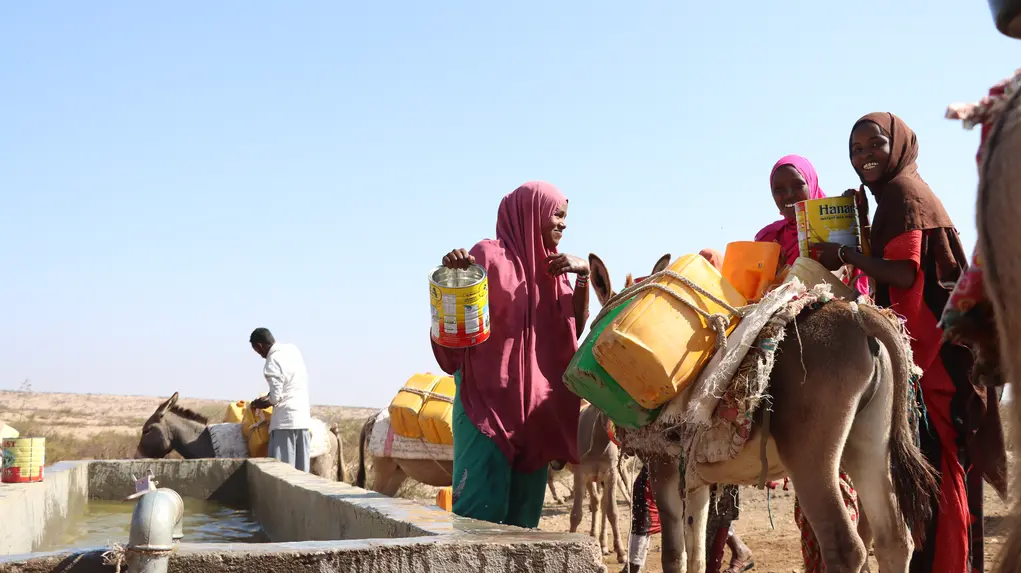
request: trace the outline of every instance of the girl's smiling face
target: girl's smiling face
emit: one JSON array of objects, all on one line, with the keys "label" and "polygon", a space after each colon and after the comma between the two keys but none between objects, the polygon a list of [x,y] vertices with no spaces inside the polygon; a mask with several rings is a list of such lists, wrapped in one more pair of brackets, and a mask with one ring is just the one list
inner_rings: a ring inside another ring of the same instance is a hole
[{"label": "girl's smiling face", "polygon": [[800,172],[793,165],[787,164],[777,168],[773,174],[771,184],[773,198],[781,214],[788,220],[795,220],[794,204],[798,202],[810,199],[810,192],[808,184]]},{"label": "girl's smiling face", "polygon": [[565,202],[550,218],[543,227],[543,238],[544,246],[549,250],[555,250],[562,238],[564,230],[567,228],[566,221],[568,204]]},{"label": "girl's smiling face", "polygon": [[854,128],[851,135],[850,152],[851,163],[863,182],[870,184],[880,181],[887,171],[891,150],[891,137],[872,121],[863,121]]}]

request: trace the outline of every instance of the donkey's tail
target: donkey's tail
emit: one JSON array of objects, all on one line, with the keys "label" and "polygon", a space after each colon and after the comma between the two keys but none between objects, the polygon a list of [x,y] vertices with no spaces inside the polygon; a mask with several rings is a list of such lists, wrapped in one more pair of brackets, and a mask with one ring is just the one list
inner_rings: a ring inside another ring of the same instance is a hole
[{"label": "donkey's tail", "polygon": [[365,450],[366,442],[371,435],[375,420],[375,415],[368,418],[362,428],[359,439],[359,461],[355,485],[360,488],[365,488],[366,480]]},{"label": "donkey's tail", "polygon": [[341,436],[341,431],[338,424],[334,424],[330,426],[331,435],[332,435],[336,441],[337,449],[337,471],[336,480],[339,482],[347,482],[347,474],[345,466],[345,462],[343,452],[343,440]]},{"label": "donkey's tail", "polygon": [[925,525],[932,516],[934,500],[938,499],[940,489],[936,471],[926,459],[915,442],[915,434],[909,418],[909,409],[915,407],[909,401],[912,391],[912,361],[909,342],[896,318],[870,305],[857,305],[860,321],[867,335],[877,338],[888,350],[894,371],[893,387],[891,440],[890,444],[891,464],[891,474],[898,505],[905,520],[920,542],[924,539]]}]

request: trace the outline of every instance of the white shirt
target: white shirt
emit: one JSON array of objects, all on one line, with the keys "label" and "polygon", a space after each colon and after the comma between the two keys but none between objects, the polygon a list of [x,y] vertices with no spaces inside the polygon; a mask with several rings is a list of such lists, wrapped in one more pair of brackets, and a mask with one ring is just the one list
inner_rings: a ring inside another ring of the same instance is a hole
[{"label": "white shirt", "polygon": [[311,420],[307,370],[301,354],[295,344],[283,343],[274,343],[267,355],[264,370],[264,375],[269,386],[269,402],[274,406],[269,431],[291,429],[310,429]]}]

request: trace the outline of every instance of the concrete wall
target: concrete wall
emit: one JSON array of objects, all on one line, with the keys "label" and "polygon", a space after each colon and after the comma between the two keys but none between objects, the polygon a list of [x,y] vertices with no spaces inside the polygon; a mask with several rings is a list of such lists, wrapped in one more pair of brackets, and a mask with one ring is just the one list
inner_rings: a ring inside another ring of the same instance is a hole
[{"label": "concrete wall", "polygon": [[103,550],[22,555],[43,542],[38,536],[50,525],[59,527],[59,520],[82,509],[87,498],[120,499],[134,491],[131,475],[141,476],[151,467],[161,487],[169,487],[188,497],[225,498],[249,497],[252,509],[274,543],[254,544],[179,544],[170,559],[170,571],[184,573],[243,572],[444,573],[448,572],[499,573],[605,572],[597,542],[588,536],[532,531],[461,518],[437,508],[378,494],[304,473],[272,460],[124,461],[70,462],[47,468],[44,483],[0,488],[0,573],[66,573],[115,572],[115,565],[104,563]]},{"label": "concrete wall", "polygon": [[428,531],[416,525],[416,519],[398,519],[397,514],[423,507],[406,500],[389,498],[339,482],[332,482],[270,460],[250,460],[247,474],[251,508],[255,516],[271,540],[278,542],[410,537],[428,535]]},{"label": "concrete wall", "polygon": [[0,484],[0,556],[30,552],[45,543],[48,537],[55,537],[63,520],[82,511],[89,497],[88,462],[62,462],[44,469],[44,481],[40,483],[12,484]]},{"label": "concrete wall", "polygon": [[151,469],[159,486],[174,490],[182,496],[197,499],[211,499],[236,507],[247,507],[248,491],[246,459],[202,459],[198,460],[125,460],[88,462],[89,494],[91,499],[119,500],[135,492],[133,476],[142,477]]},{"label": "concrete wall", "polygon": [[[521,573],[606,573],[598,548],[589,537],[530,533],[527,540],[494,540],[482,539],[467,541],[413,539],[279,544],[261,544],[253,546],[210,544],[182,544],[169,560],[169,573]],[[8,566],[0,559],[0,573],[115,573],[115,566],[104,565],[101,552],[96,551],[73,556],[52,554]]]}]

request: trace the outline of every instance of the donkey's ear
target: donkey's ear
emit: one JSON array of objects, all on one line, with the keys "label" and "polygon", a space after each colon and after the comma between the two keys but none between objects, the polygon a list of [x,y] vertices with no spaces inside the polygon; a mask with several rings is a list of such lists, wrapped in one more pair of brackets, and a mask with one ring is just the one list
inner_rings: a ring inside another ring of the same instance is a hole
[{"label": "donkey's ear", "polygon": [[592,285],[600,305],[604,305],[615,293],[613,292],[608,271],[605,265],[599,257],[594,254],[589,254],[589,262]]},{"label": "donkey's ear", "polygon": [[667,253],[660,258],[656,263],[653,268],[652,274],[654,274],[666,270],[670,263],[671,259],[671,254]]},{"label": "donkey's ear", "polygon": [[158,407],[156,414],[161,416],[171,409],[177,402],[179,397],[179,393],[175,392],[169,399]]}]

